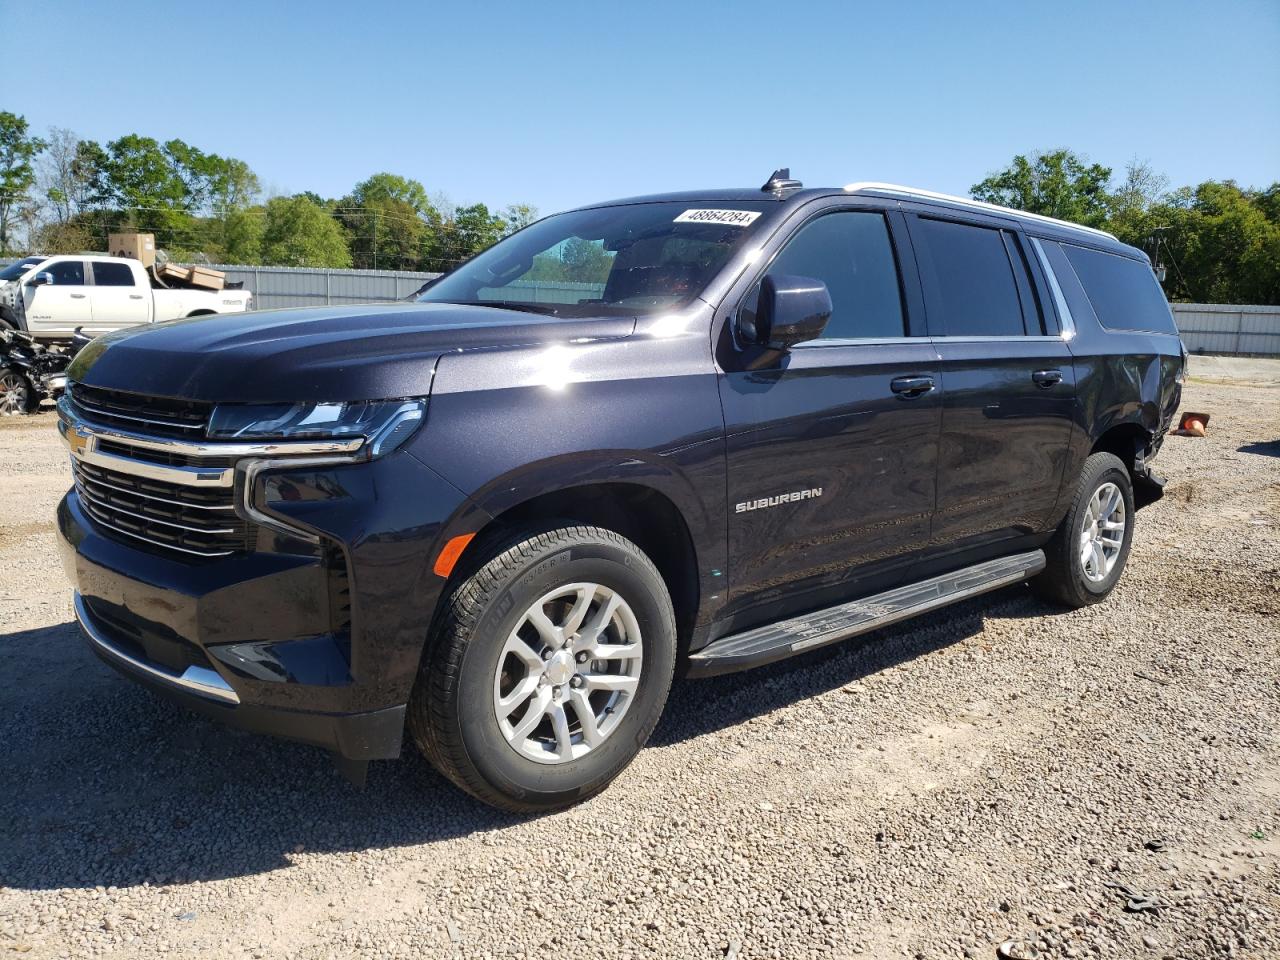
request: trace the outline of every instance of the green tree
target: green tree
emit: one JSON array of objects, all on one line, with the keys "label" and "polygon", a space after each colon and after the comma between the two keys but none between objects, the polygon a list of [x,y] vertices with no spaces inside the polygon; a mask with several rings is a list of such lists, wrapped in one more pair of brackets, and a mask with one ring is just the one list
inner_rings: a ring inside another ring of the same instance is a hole
[{"label": "green tree", "polygon": [[261,190],[259,179],[246,163],[238,159],[209,154],[204,160],[201,171],[203,192],[210,215],[204,224],[211,256],[224,263],[256,263],[260,258],[260,244],[263,227],[263,209],[251,209]]},{"label": "green tree", "polygon": [[[1272,203],[1280,184],[1275,184],[1263,191],[1246,190],[1231,182],[1207,181],[1194,188],[1186,187],[1174,192],[1166,201],[1152,207],[1141,229],[1129,233],[1117,226],[1117,235],[1124,241],[1152,250],[1167,269],[1165,287],[1171,298],[1202,302],[1280,304],[1280,224],[1272,215]],[[1159,248],[1151,243],[1158,230]]]},{"label": "green tree", "polygon": [[415,269],[418,265],[423,239],[436,212],[429,200],[424,186],[418,181],[385,172],[376,174],[356,185],[351,194],[336,203],[334,213],[346,232],[354,266],[360,269]]},{"label": "green tree", "polygon": [[261,241],[263,263],[273,265],[347,268],[352,265],[352,258],[342,228],[325,208],[302,196],[272,198],[266,205]]},{"label": "green tree", "polygon": [[501,217],[491,213],[485,204],[476,204],[456,209],[450,218],[437,218],[423,245],[422,252],[422,267],[426,270],[447,270],[490,246],[508,233],[507,222]]},{"label": "green tree", "polygon": [[15,213],[28,201],[28,194],[36,179],[34,159],[45,147],[44,140],[29,134],[29,126],[24,117],[5,111],[0,111],[0,254],[13,248],[10,232]]},{"label": "green tree", "polygon": [[511,204],[504,209],[501,215],[506,224],[506,234],[515,232],[536,221],[539,217],[538,209],[534,206],[529,204]]},{"label": "green tree", "polygon": [[991,175],[969,189],[974,199],[1096,227],[1105,224],[1109,211],[1110,199],[1108,189],[1112,173],[1110,168],[1091,163],[1066,149],[1058,149],[1039,153],[1015,156],[1010,166]]}]

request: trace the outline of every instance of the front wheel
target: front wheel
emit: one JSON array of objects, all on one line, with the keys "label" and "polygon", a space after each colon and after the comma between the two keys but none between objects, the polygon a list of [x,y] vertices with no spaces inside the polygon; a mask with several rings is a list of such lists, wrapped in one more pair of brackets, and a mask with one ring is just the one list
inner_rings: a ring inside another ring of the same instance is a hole
[{"label": "front wheel", "polygon": [[635,544],[611,531],[589,526],[566,526],[516,535],[454,589],[428,647],[409,706],[409,730],[426,757],[456,785],[491,805],[517,812],[541,812],[565,807],[598,793],[630,763],[651,734],[665,703],[674,670],[676,635],[672,605],[664,581],[652,562]]},{"label": "front wheel", "polygon": [[1101,601],[1113,590],[1125,566],[1132,542],[1135,511],[1131,479],[1123,462],[1111,453],[1095,453],[1086,460],[1068,513],[1045,549],[1047,568],[1031,581],[1032,588],[1044,598],[1072,608],[1078,608]]},{"label": "front wheel", "polygon": [[8,367],[0,367],[0,416],[11,416],[30,413],[37,408],[39,401],[38,396],[30,380],[20,372]]}]

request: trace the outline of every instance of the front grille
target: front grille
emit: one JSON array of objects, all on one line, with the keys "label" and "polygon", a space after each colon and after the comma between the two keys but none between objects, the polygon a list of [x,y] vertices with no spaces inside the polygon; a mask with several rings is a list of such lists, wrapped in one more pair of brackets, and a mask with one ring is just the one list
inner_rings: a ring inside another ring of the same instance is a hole
[{"label": "front grille", "polygon": [[136,460],[168,466],[193,466],[211,469],[219,469],[234,466],[237,460],[233,457],[195,456],[164,450],[158,450],[104,438],[98,440],[97,449],[101,452]]},{"label": "front grille", "polygon": [[208,402],[150,396],[71,383],[68,390],[69,400],[78,414],[89,422],[131,431],[144,432],[150,435],[197,440],[204,438],[214,405]]},{"label": "front grille", "polygon": [[105,468],[79,460],[72,460],[75,485],[83,508],[95,522],[107,532],[135,545],[139,543],[201,557],[219,557],[251,549],[255,527],[235,513],[232,487],[197,488],[153,480]]}]

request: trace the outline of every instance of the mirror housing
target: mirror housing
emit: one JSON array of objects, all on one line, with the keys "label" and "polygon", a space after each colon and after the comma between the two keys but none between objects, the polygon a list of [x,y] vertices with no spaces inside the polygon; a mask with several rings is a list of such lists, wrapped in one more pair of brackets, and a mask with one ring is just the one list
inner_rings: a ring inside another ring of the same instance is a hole
[{"label": "mirror housing", "polygon": [[819,338],[832,315],[833,308],[829,292],[824,282],[814,278],[790,275],[771,275],[766,276],[762,281],[754,323],[740,321],[739,330],[747,342],[772,350],[785,351],[797,344]]},{"label": "mirror housing", "polygon": [[31,286],[54,285],[54,278],[52,272],[43,271],[36,274],[28,281],[27,285]]}]

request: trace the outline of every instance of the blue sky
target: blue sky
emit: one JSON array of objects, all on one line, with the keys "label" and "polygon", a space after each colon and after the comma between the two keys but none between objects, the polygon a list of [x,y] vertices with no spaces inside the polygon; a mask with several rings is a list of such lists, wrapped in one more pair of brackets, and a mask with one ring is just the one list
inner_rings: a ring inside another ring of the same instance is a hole
[{"label": "blue sky", "polygon": [[1176,185],[1215,178],[1262,186],[1280,178],[1280,0],[1251,2],[913,3],[581,3],[395,4],[220,0],[203,7],[0,0],[6,46],[0,61],[0,108],[22,113],[40,131],[54,124],[103,141],[130,132],[182,140],[248,161],[271,192],[311,191],[337,197],[372,172],[387,170],[412,177],[460,202],[532,202],[545,213],[594,200],[670,189],[759,184],[777,164],[814,186],[874,178],[959,193],[1018,153],[1064,145],[1119,170],[1132,157],[1147,159]]}]

